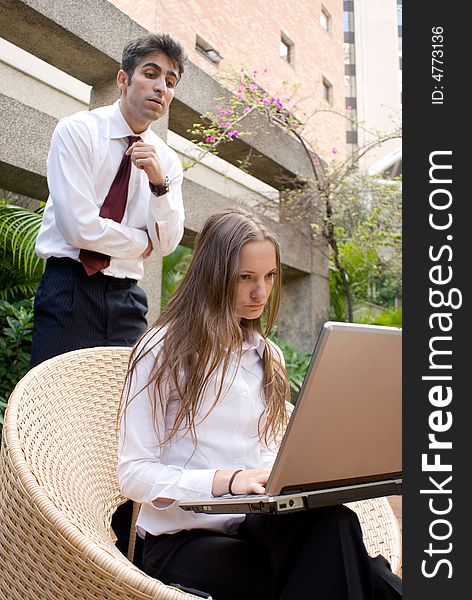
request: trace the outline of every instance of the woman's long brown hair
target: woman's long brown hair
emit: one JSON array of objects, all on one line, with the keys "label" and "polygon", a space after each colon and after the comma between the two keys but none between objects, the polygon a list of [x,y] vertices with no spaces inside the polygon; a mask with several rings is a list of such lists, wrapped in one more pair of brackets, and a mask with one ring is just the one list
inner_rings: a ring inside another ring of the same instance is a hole
[{"label": "woman's long brown hair", "polygon": [[[138,364],[153,349],[153,339],[157,339],[160,347],[146,386],[152,403],[154,420],[157,413],[165,414],[167,401],[166,389],[175,389],[179,403],[173,427],[160,444],[164,445],[178,434],[189,433],[196,444],[195,424],[207,386],[218,373],[218,386],[212,409],[232,382],[226,381],[235,350],[241,357],[242,331],[234,311],[236,293],[239,280],[239,257],[242,246],[247,242],[269,240],[275,248],[277,270],[272,291],[265,308],[264,329],[260,318],[252,320],[242,319],[241,325],[251,331],[258,331],[265,339],[263,389],[265,401],[265,410],[259,421],[259,433],[261,440],[277,439],[285,427],[287,418],[285,402],[290,396],[287,374],[278,354],[267,337],[273,326],[279,309],[281,281],[280,249],[276,237],[253,215],[245,210],[232,207],[214,214],[207,219],[196,239],[193,257],[188,271],[180,285],[156,321],[145,335],[145,343],[137,343],[131,355],[125,390],[130,390],[132,380]],[[127,406],[134,398],[125,393],[122,402]]]}]

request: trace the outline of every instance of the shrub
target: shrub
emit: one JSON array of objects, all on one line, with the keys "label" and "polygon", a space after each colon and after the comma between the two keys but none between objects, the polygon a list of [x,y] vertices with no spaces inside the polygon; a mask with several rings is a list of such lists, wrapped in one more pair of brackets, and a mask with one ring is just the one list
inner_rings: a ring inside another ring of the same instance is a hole
[{"label": "shrub", "polygon": [[372,314],[367,314],[363,315],[361,319],[356,319],[356,322],[360,322],[368,324],[387,326],[402,328],[402,309],[392,310],[387,309],[376,315]]},{"label": "shrub", "polygon": [[30,359],[33,322],[33,299],[26,299],[11,304],[4,300],[0,300],[0,430],[3,424],[3,416],[8,398],[17,383],[27,371]]},{"label": "shrub", "polygon": [[287,370],[290,387],[291,387],[292,395],[291,401],[294,405],[300,390],[311,359],[311,353],[306,351],[300,351],[286,342],[279,338],[277,332],[273,331],[268,337],[279,346],[283,353]]}]

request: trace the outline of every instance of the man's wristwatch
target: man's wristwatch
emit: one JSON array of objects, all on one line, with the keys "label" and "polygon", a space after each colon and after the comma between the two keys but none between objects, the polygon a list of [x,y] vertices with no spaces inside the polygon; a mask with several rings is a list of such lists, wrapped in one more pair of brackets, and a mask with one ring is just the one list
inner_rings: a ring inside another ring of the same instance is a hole
[{"label": "man's wristwatch", "polygon": [[156,196],[161,196],[168,193],[169,191],[169,187],[170,181],[168,175],[167,177],[166,175],[165,180],[163,185],[157,185],[150,182],[149,181],[149,186],[152,193]]}]

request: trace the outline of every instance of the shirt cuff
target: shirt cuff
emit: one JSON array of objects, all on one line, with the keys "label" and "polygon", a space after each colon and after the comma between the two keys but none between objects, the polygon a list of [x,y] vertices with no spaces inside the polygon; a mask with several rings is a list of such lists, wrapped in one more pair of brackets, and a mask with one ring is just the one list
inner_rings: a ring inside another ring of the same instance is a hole
[{"label": "shirt cuff", "polygon": [[185,469],[176,483],[170,483],[164,487],[159,484],[159,490],[156,494],[157,498],[161,497],[166,498],[173,498],[171,502],[155,500],[152,501],[152,505],[159,510],[168,509],[177,502],[182,501],[187,501],[204,499],[208,499],[212,497],[213,480],[217,469]]},{"label": "shirt cuff", "polygon": [[[176,248],[182,237],[184,229],[183,225],[184,221],[184,213],[182,205],[176,200],[172,198],[172,193],[170,192],[159,197],[150,194],[148,226],[148,232],[153,244],[154,248],[158,250],[162,256],[168,255]],[[156,224],[159,233],[156,232]]]}]

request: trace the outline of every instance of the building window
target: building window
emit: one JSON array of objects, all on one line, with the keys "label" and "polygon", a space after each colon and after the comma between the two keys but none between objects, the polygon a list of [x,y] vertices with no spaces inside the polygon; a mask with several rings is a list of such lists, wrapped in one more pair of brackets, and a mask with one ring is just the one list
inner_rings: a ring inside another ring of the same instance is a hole
[{"label": "building window", "polygon": [[356,65],[354,64],[345,64],[345,75],[356,75]]},{"label": "building window", "polygon": [[320,24],[322,28],[329,32],[331,29],[331,17],[328,11],[322,6],[320,16]]},{"label": "building window", "polygon": [[279,54],[282,59],[290,63],[293,63],[294,46],[292,42],[283,34],[281,34]]},{"label": "building window", "polygon": [[346,32],[353,32],[354,30],[354,13],[352,12],[344,12],[343,15],[343,31]]},{"label": "building window", "polygon": [[333,102],[333,87],[331,83],[325,78],[323,78],[322,83],[322,87],[323,99],[327,101],[330,104],[334,103]]},{"label": "building window", "polygon": [[356,60],[355,59],[355,48],[354,44],[345,43],[344,46],[344,63],[347,64],[355,64]]},{"label": "building window", "polygon": [[196,36],[196,43],[195,48],[198,53],[202,55],[216,65],[218,65],[222,57],[215,48],[214,48],[199,36]]},{"label": "building window", "polygon": [[348,106],[352,108],[352,109],[356,109],[357,107],[357,102],[356,97],[346,97],[346,106]]},{"label": "building window", "polygon": [[355,36],[353,31],[348,31],[350,32],[344,32],[344,43],[349,43],[351,44],[355,42]]},{"label": "building window", "polygon": [[346,131],[346,139],[347,143],[352,144],[357,144],[358,142],[358,136],[357,131],[351,130],[350,131]]},{"label": "building window", "polygon": [[357,92],[356,87],[356,78],[353,76],[346,76],[345,74],[344,78],[345,88],[345,96],[348,97],[355,97]]}]

